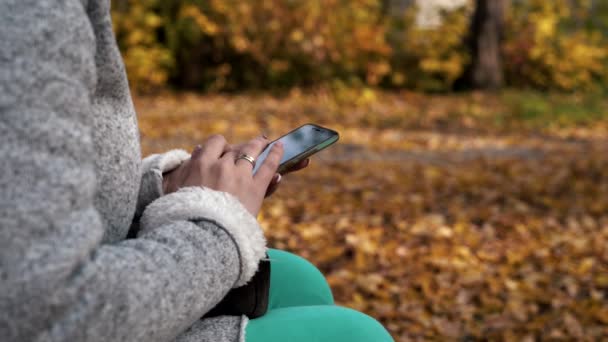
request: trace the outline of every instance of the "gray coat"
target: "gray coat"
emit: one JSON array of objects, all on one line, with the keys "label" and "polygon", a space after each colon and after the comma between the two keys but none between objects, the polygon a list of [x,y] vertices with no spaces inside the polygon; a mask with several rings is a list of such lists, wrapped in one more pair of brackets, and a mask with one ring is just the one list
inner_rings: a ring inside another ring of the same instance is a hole
[{"label": "gray coat", "polygon": [[[266,250],[263,234],[255,218],[231,195],[198,187],[186,188],[162,198],[162,173],[175,167],[190,156],[182,150],[141,159],[137,123],[123,66],[112,31],[108,0],[1,0],[0,5],[0,152],[2,167],[0,174],[0,341],[243,341],[247,318],[225,316],[212,319],[200,320],[231,288],[244,284],[251,278]],[[125,239],[133,222],[140,228],[136,239]]]}]

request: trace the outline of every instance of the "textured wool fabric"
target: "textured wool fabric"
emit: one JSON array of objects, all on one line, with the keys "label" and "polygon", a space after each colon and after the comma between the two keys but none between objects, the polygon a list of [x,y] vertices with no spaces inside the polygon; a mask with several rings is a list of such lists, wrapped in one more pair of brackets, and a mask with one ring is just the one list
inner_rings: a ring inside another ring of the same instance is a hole
[{"label": "textured wool fabric", "polygon": [[173,170],[185,161],[190,159],[190,154],[183,150],[175,149],[162,154],[153,154],[143,159],[142,164],[142,175],[134,220],[139,220],[144,209],[153,201],[163,195],[162,183],[163,173]]},{"label": "textured wool fabric", "polygon": [[[245,327],[249,320],[245,317],[241,318],[232,316],[220,316],[198,321],[176,339],[176,342],[227,341],[245,341]],[[230,330],[224,329],[221,327],[228,325],[238,325],[242,326],[240,329]]]},{"label": "textured wool fabric", "polygon": [[[141,219],[141,232],[144,233],[182,218],[189,218],[193,220],[200,218],[220,222],[233,238],[239,247],[241,260],[241,274],[234,287],[239,287],[246,284],[253,276],[257,270],[260,261],[266,254],[266,244],[262,230],[257,221],[236,198],[230,194],[199,187],[185,187],[174,193],[165,196],[157,200],[148,206]],[[206,203],[205,207],[199,204]]]},{"label": "textured wool fabric", "polygon": [[[193,341],[242,341],[246,319],[239,317],[222,317],[200,321],[200,317],[211,308],[237,283],[246,282],[257,266],[259,251],[266,249],[255,219],[233,200],[205,202],[208,198],[222,198],[226,196],[207,189],[195,190],[206,195],[193,198],[190,190],[162,197],[162,173],[187,158],[183,152],[173,152],[141,162],[137,124],[123,65],[112,32],[108,0],[0,0],[0,155],[3,165],[0,177],[0,340],[5,341],[168,341],[186,338]],[[146,217],[135,239],[125,239],[137,212]]]}]

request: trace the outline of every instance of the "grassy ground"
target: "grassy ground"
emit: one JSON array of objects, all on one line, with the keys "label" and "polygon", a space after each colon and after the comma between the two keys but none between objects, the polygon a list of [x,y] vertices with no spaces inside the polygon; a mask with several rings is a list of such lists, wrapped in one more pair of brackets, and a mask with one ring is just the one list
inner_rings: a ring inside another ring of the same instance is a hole
[{"label": "grassy ground", "polygon": [[165,95],[137,99],[144,154],[176,147],[190,148],[212,133],[222,133],[231,141],[243,141],[263,131],[273,138],[305,122],[315,122],[340,131],[340,143],[315,157],[307,171],[286,177],[279,192],[266,203],[260,218],[272,247],[287,249],[310,259],[325,272],[340,304],[359,309],[381,320],[398,342],[419,339],[583,339],[592,340],[608,335],[608,124],[608,102],[600,95],[556,95],[510,91],[499,94],[422,95],[414,93],[384,93],[367,90],[355,91],[301,93],[296,91],[278,97],[262,94],[238,95]]}]

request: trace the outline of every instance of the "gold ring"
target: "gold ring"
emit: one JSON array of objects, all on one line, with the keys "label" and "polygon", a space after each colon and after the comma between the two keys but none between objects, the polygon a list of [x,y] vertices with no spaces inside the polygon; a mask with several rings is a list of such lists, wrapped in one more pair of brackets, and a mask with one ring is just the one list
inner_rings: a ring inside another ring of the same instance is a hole
[{"label": "gold ring", "polygon": [[246,154],[241,154],[236,158],[235,163],[235,165],[237,161],[241,159],[248,161],[252,166],[254,168],[255,168],[256,162],[254,158]]}]

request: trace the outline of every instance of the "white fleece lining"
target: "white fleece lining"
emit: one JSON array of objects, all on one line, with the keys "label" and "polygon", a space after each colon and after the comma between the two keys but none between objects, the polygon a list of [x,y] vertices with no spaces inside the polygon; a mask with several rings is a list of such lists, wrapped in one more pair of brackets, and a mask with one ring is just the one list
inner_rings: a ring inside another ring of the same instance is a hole
[{"label": "white fleece lining", "polygon": [[158,199],[151,203],[144,212],[141,219],[141,234],[145,232],[177,220],[187,220],[195,218],[204,218],[218,222],[231,235],[238,246],[241,258],[241,274],[234,287],[239,287],[247,283],[257,271],[259,262],[266,254],[266,241],[258,221],[245,208],[237,198],[228,193],[200,187],[187,187]]},{"label": "white fleece lining", "polygon": [[240,324],[239,342],[246,342],[246,328],[249,321],[249,319],[247,316],[243,315],[242,314],[241,326]]},{"label": "white fleece lining", "polygon": [[154,154],[150,155],[142,160],[142,166],[143,172],[145,172],[152,169],[159,170],[161,173],[169,171],[177,167],[182,163],[190,158],[190,154],[184,150],[179,149],[175,149],[161,154]]}]

